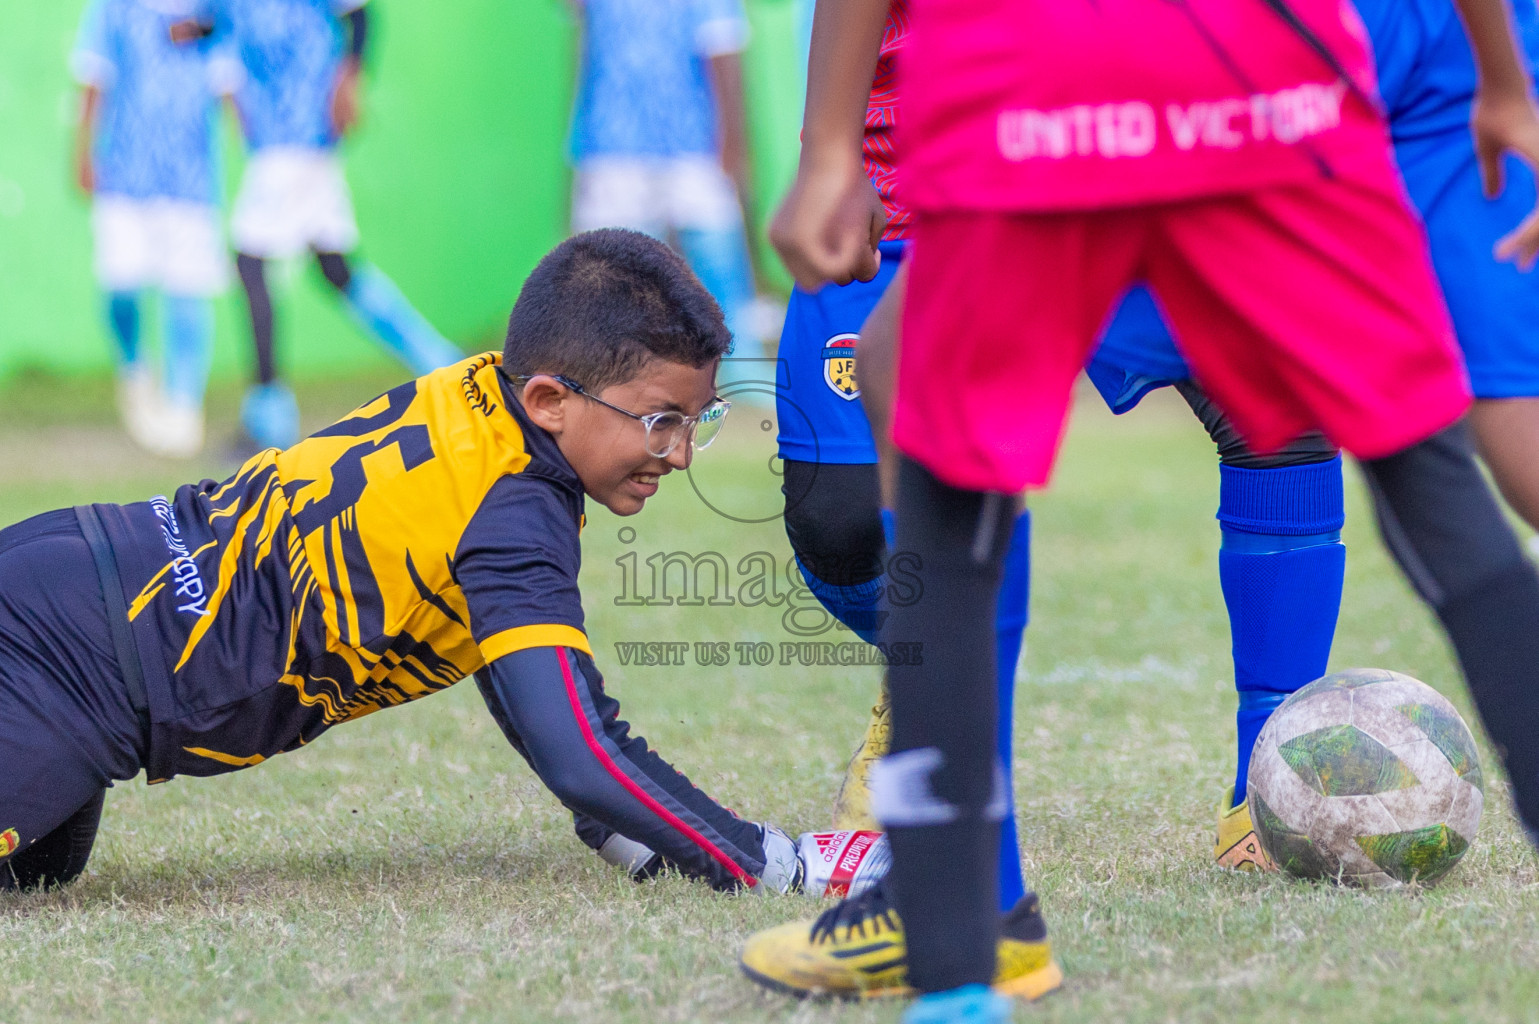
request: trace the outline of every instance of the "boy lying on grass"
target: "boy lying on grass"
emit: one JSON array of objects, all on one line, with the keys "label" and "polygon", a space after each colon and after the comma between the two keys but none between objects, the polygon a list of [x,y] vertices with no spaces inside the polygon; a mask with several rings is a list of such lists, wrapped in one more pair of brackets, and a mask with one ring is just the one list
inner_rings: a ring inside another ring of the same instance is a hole
[{"label": "boy lying on grass", "polygon": [[266,450],[222,484],[208,480],[138,504],[85,506],[44,513],[0,532],[0,889],[67,883],[85,869],[108,787],[145,769],[151,782],[243,769],[310,742],[333,725],[435,693],[473,674],[493,716],[512,744],[577,818],[578,833],[606,859],[644,877],[667,866],[719,888],[791,889],[801,876],[795,845],[779,828],[744,821],[709,798],[629,732],[593,661],[577,587],[585,495],[619,515],[638,513],[664,477],[715,438],[729,406],[715,395],[714,374],[731,338],[711,297],[667,246],[634,231],[606,230],[575,236],[547,255],[529,276],[514,307],[503,353],[481,355],[400,386],[286,451]]}]

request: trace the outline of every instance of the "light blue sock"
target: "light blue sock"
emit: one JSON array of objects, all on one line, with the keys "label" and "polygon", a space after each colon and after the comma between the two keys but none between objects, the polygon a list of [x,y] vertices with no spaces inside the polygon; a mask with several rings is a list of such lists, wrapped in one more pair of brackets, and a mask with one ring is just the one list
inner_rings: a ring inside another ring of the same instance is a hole
[{"label": "light blue sock", "polygon": [[1010,999],[993,992],[987,985],[973,984],[941,992],[927,993],[915,1000],[902,1016],[902,1024],[1007,1024],[1012,1018],[1012,1005]]},{"label": "light blue sock", "polygon": [[376,267],[360,263],[352,274],[345,296],[345,305],[358,323],[387,347],[418,377],[463,359],[463,353],[443,338],[415,309],[391,280]]},{"label": "light blue sock", "polygon": [[125,366],[136,363],[139,359],[140,333],[139,292],[134,290],[109,291],[106,296],[106,310],[109,327],[117,345],[119,362]]},{"label": "light blue sock", "polygon": [[1325,673],[1341,603],[1346,553],[1339,536],[1345,517],[1340,457],[1327,462],[1282,468],[1248,469],[1222,465],[1219,518],[1223,535],[1218,569],[1230,622],[1236,687],[1238,691],[1236,805],[1245,799],[1248,768],[1255,741],[1266,721],[1287,696]]},{"label": "light blue sock", "polygon": [[[1015,676],[1029,614],[1031,520],[1029,511],[1022,510],[1015,522],[1005,560],[1003,578],[996,609],[997,694],[998,698],[997,753],[1007,781],[1013,779],[1013,699]],[[999,895],[1001,912],[1008,912],[1025,894],[1025,890],[1012,790],[1008,813],[1001,822],[999,854]]]},{"label": "light blue sock", "polygon": [[163,303],[165,337],[164,356],[165,367],[163,388],[166,397],[180,404],[202,406],[212,359],[214,324],[213,304],[209,299],[200,297],[164,295]]},{"label": "light blue sock", "polygon": [[254,386],[247,393],[242,403],[241,420],[243,427],[260,448],[289,448],[300,439],[300,422],[298,406],[293,393],[279,380],[267,384]]},{"label": "light blue sock", "polygon": [[679,246],[691,268],[721,307],[734,343],[718,372],[718,385],[722,387],[742,380],[774,380],[773,367],[755,361],[762,353],[751,333],[748,315],[755,295],[747,238],[740,223],[729,227],[712,230],[685,229],[678,233]]}]

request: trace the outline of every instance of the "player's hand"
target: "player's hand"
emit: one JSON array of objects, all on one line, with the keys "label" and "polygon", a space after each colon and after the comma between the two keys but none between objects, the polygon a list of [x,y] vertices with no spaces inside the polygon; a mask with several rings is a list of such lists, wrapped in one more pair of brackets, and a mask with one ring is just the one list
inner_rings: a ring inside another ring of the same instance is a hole
[{"label": "player's hand", "polygon": [[172,42],[179,45],[195,42],[210,34],[210,28],[194,18],[189,17],[177,20],[169,25],[169,37]]},{"label": "player's hand", "polygon": [[[1504,187],[1503,158],[1511,152],[1539,172],[1539,108],[1530,94],[1494,97],[1478,93],[1473,105],[1471,127],[1485,195],[1489,198],[1497,197]],[[1494,253],[1498,259],[1515,261],[1522,270],[1530,270],[1539,254],[1539,208],[1535,208],[1516,228],[1497,243]]]},{"label": "player's hand", "polygon": [[881,264],[877,245],[887,222],[887,212],[858,158],[842,166],[822,168],[801,167],[792,188],[774,216],[769,229],[769,238],[789,271],[803,289],[811,292],[830,282],[844,286],[854,280],[871,281]]},{"label": "player's hand", "polygon": [[760,885],[756,887],[760,892],[782,894],[800,891],[803,885],[805,873],[797,842],[781,829],[769,823],[759,823],[759,827],[766,864],[760,878]]},{"label": "player's hand", "polygon": [[338,73],[332,95],[330,113],[334,134],[339,138],[348,133],[357,123],[360,108],[359,91],[360,65],[356,59],[348,58],[343,61]]}]

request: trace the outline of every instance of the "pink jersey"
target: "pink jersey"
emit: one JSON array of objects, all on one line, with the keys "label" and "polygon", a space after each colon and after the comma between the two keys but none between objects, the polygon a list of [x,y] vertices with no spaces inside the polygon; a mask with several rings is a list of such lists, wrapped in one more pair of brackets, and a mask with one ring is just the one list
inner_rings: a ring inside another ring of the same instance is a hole
[{"label": "pink jersey", "polygon": [[907,238],[909,223],[909,210],[895,198],[897,172],[893,138],[897,117],[898,99],[897,76],[898,56],[907,39],[909,22],[908,0],[892,0],[883,33],[879,57],[865,117],[863,156],[865,170],[880,195],[889,219],[883,235],[884,241]]},{"label": "pink jersey", "polygon": [[1261,0],[911,0],[911,27],[903,56],[904,122],[900,130],[905,201],[919,210],[1066,210],[1142,204],[1376,173],[1387,158],[1388,131],[1379,112],[1367,34],[1348,0],[1291,0],[1292,7],[1349,73],[1362,94],[1351,92],[1330,65]]}]

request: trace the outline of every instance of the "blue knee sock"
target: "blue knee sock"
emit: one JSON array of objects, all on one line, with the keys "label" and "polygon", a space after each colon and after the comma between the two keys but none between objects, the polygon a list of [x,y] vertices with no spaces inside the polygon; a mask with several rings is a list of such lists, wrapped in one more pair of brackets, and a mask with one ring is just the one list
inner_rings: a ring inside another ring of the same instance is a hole
[{"label": "blue knee sock", "polygon": [[420,376],[463,359],[463,354],[440,335],[415,309],[389,278],[374,266],[362,263],[354,270],[345,295],[345,304],[356,320],[396,355],[415,374]]},{"label": "blue knee sock", "polygon": [[110,329],[117,345],[120,364],[125,366],[136,363],[139,357],[140,323],[138,291],[110,291],[106,297],[107,316]]},{"label": "blue knee sock", "polygon": [[[1015,676],[1029,614],[1030,556],[1030,512],[1022,511],[1015,522],[1005,562],[995,619],[998,705],[997,750],[1007,784],[1013,779],[1013,697]],[[1012,788],[1007,816],[1001,822],[999,856],[999,894],[1001,911],[1009,911],[1025,894]]]},{"label": "blue knee sock", "polygon": [[718,372],[718,387],[723,388],[738,381],[766,379],[773,383],[774,369],[748,360],[764,355],[752,334],[752,325],[748,317],[754,296],[754,285],[746,235],[741,224],[710,230],[689,229],[678,232],[679,245],[692,270],[720,305],[733,338],[733,344]]},{"label": "blue knee sock", "polygon": [[201,406],[211,365],[214,323],[213,304],[208,298],[166,295],[163,304],[166,343],[164,349],[164,393],[168,399],[183,405]]},{"label": "blue knee sock", "polygon": [[[806,585],[811,592],[834,618],[867,642],[873,644],[877,643],[881,620],[885,611],[885,598],[888,580],[885,572],[873,579],[861,584],[851,585],[836,585],[823,580],[813,574],[798,556],[796,563]],[[886,545],[889,552],[894,542],[895,520],[891,509],[883,508],[880,512]]]},{"label": "blue knee sock", "polygon": [[864,583],[852,585],[839,585],[827,582],[814,575],[797,555],[796,563],[808,588],[830,614],[868,643],[876,644],[885,601],[887,577],[884,573]]},{"label": "blue knee sock", "polygon": [[1271,713],[1291,693],[1325,673],[1341,601],[1346,551],[1339,538],[1344,516],[1340,457],[1327,462],[1282,468],[1244,469],[1222,465],[1219,518],[1223,535],[1218,569],[1230,621],[1238,705],[1238,761],[1234,792],[1235,804],[1244,800],[1249,762],[1256,738]]}]

